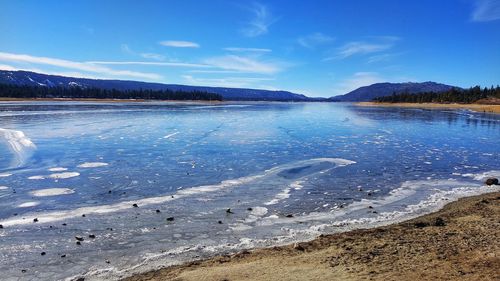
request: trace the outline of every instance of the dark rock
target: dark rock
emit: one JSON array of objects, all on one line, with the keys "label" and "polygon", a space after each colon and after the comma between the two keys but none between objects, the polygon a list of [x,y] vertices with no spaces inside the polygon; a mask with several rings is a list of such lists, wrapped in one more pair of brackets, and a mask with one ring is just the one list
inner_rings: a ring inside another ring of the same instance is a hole
[{"label": "dark rock", "polygon": [[175,218],[173,217],[169,217],[165,219],[170,222],[175,220]]},{"label": "dark rock", "polygon": [[37,223],[35,222],[38,222],[38,218],[34,218],[33,221],[33,222]]},{"label": "dark rock", "polygon": [[138,205],[134,203],[132,206],[136,208],[138,207]]},{"label": "dark rock", "polygon": [[26,273],[28,271],[24,269],[21,270],[22,273]]},{"label": "dark rock", "polygon": [[434,226],[445,226],[446,224],[444,220],[440,217],[438,217],[435,219]]},{"label": "dark rock", "polygon": [[250,207],[246,209],[249,211],[252,211],[254,209]]},{"label": "dark rock", "polygon": [[76,281],[83,281],[86,279],[84,277],[80,277],[75,280]]},{"label": "dark rock", "polygon": [[373,207],[372,206],[368,206],[369,209],[373,209]]},{"label": "dark rock", "polygon": [[113,192],[110,190],[109,189],[108,194],[111,194]]},{"label": "dark rock", "polygon": [[76,242],[77,245],[81,245],[81,242],[79,241]]},{"label": "dark rock", "polygon": [[160,213],[161,211],[157,209],[156,212],[156,213]]},{"label": "dark rock", "polygon": [[429,226],[429,223],[425,222],[417,222],[413,225],[418,228],[423,228]]},{"label": "dark rock", "polygon": [[63,226],[67,226],[67,224],[66,223],[62,223]]},{"label": "dark rock", "polygon": [[108,264],[111,262],[108,260],[104,261]]},{"label": "dark rock", "polygon": [[0,229],[3,229],[3,225],[0,224]]},{"label": "dark rock", "polygon": [[67,256],[64,254],[59,257],[64,258]]},{"label": "dark rock", "polygon": [[499,185],[499,180],[496,178],[488,178],[485,182],[485,184],[490,186],[493,185]]},{"label": "dark rock", "polygon": [[289,214],[285,216],[288,218],[293,218],[294,217],[293,214]]},{"label": "dark rock", "polygon": [[41,252],[42,257],[43,256],[46,255],[46,252]]},{"label": "dark rock", "polygon": [[369,192],[368,191],[367,196],[372,196],[372,194],[373,193]]},{"label": "dark rock", "polygon": [[75,239],[78,241],[84,241],[84,238],[83,237],[75,236]]},{"label": "dark rock", "polygon": [[233,213],[229,207],[226,211],[226,213],[230,214],[234,214]]},{"label": "dark rock", "polygon": [[223,223],[220,219],[218,222],[218,224],[222,224]]},{"label": "dark rock", "polygon": [[88,237],[92,239],[95,239],[97,237],[93,234],[89,234]]},{"label": "dark rock", "polygon": [[86,215],[84,214],[82,214],[82,217],[86,217]]}]

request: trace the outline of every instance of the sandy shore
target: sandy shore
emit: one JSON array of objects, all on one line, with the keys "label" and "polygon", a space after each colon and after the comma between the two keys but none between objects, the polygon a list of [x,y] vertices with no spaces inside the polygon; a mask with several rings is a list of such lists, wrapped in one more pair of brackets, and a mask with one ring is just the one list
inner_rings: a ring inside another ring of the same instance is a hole
[{"label": "sandy shore", "polygon": [[500,280],[500,191],[479,196],[464,198],[447,205],[440,211],[411,220],[389,226],[330,235],[323,235],[312,241],[281,247],[248,251],[229,256],[221,256],[210,259],[167,268],[131,277],[125,280],[175,280],[179,281],[196,280],[216,281],[227,280],[390,280]]},{"label": "sandy shore", "polygon": [[405,107],[416,108],[439,109],[446,108],[453,109],[469,109],[477,112],[500,113],[500,105],[486,104],[449,104],[427,103],[389,103],[367,102],[360,102],[355,105],[362,106],[367,106],[390,107]]}]

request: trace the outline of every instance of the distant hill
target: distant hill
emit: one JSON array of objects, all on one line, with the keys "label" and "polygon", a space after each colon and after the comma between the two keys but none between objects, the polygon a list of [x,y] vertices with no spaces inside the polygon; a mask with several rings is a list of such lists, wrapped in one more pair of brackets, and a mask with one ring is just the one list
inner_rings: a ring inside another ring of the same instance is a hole
[{"label": "distant hill", "polygon": [[189,92],[195,91],[220,94],[224,100],[240,101],[244,100],[253,101],[313,101],[317,100],[303,95],[285,91],[275,91],[255,89],[195,86],[155,83],[134,81],[89,79],[51,75],[25,71],[10,71],[0,70],[0,83],[24,86],[64,87],[96,88],[109,90],[114,89],[121,91],[134,90],[165,90]]},{"label": "distant hill", "polygon": [[378,83],[367,86],[361,87],[346,94],[329,98],[330,101],[348,101],[352,102],[369,101],[379,97],[389,96],[393,94],[410,93],[410,94],[426,92],[443,92],[455,88],[459,88],[453,86],[432,82],[415,83],[411,82],[407,82],[405,83]]}]

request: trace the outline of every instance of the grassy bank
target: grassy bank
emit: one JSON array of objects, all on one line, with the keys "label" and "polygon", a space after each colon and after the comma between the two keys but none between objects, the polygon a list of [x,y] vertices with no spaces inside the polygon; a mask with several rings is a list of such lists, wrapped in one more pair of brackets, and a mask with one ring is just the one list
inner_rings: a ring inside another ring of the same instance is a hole
[{"label": "grassy bank", "polygon": [[399,107],[416,108],[439,109],[467,109],[479,112],[496,113],[500,113],[500,105],[490,104],[451,104],[429,103],[395,103],[373,102],[360,102],[355,105],[362,106],[366,106],[389,107]]}]

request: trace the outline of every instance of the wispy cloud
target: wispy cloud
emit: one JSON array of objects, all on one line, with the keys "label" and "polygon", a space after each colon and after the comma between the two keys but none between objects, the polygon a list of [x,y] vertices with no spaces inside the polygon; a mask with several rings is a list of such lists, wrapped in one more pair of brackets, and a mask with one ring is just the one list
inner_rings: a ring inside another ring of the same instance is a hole
[{"label": "wispy cloud", "polygon": [[260,83],[266,81],[272,81],[275,79],[273,78],[249,77],[234,77],[212,78],[197,78],[190,75],[183,75],[182,77],[186,82],[187,84],[196,85],[200,85],[222,87],[259,87],[254,83]]},{"label": "wispy cloud", "polygon": [[264,53],[268,53],[273,51],[271,49],[263,48],[250,48],[232,47],[229,47],[222,49],[230,52],[245,52]]},{"label": "wispy cloud", "polygon": [[367,63],[372,64],[370,63],[384,62],[389,61],[403,54],[401,53],[384,53],[386,54],[382,54],[374,55],[369,57]]},{"label": "wispy cloud", "polygon": [[227,70],[231,70],[241,72],[249,73],[272,74],[279,72],[283,69],[283,64],[264,61],[251,58],[243,56],[231,55],[224,56],[208,58],[202,62],[220,69]]},{"label": "wispy cloud", "polygon": [[475,7],[472,13],[471,17],[472,21],[481,22],[491,21],[500,19],[500,1],[496,0],[476,0],[475,3]]},{"label": "wispy cloud", "polygon": [[334,56],[326,58],[325,60],[344,59],[355,55],[359,55],[375,53],[385,51],[392,48],[396,41],[400,40],[398,37],[390,36],[381,36],[379,37],[371,37],[374,39],[370,42],[360,41],[356,41],[347,43],[343,46],[337,49],[336,53]]},{"label": "wispy cloud", "polygon": [[100,65],[87,62],[79,62],[55,58],[34,56],[23,54],[17,54],[0,52],[0,61],[18,63],[24,63],[40,65],[46,65],[81,71],[101,74],[116,77],[128,77],[152,80],[158,80],[162,78],[160,75],[153,73],[148,73],[125,70],[119,70],[113,69]]},{"label": "wispy cloud", "polygon": [[141,53],[140,56],[146,59],[150,59],[158,61],[164,61],[166,57],[164,55],[153,53]]},{"label": "wispy cloud", "polygon": [[278,20],[274,17],[267,6],[260,3],[254,3],[249,9],[253,16],[253,18],[248,22],[246,27],[241,30],[242,34],[248,37],[256,37],[267,33],[270,26]]},{"label": "wispy cloud", "polygon": [[0,70],[12,71],[19,70],[19,69],[13,66],[5,64],[0,64]]},{"label": "wispy cloud", "polygon": [[134,65],[155,66],[161,66],[182,67],[204,68],[209,68],[214,66],[203,64],[188,63],[178,62],[162,62],[140,61],[89,61],[85,63],[96,65]]},{"label": "wispy cloud", "polygon": [[221,74],[236,73],[240,73],[240,71],[232,70],[211,70],[197,69],[193,69],[195,70],[190,70],[186,72],[192,73],[196,73],[213,74]]},{"label": "wispy cloud", "polygon": [[167,41],[163,41],[159,42],[160,45],[168,47],[185,48],[199,48],[200,46],[199,44],[194,42],[188,41],[181,41],[165,40]]},{"label": "wispy cloud", "polygon": [[317,32],[312,34],[298,38],[297,41],[300,45],[306,48],[312,49],[319,45],[333,42],[335,39],[332,37],[319,32]]},{"label": "wispy cloud", "polygon": [[127,45],[129,44],[121,44],[120,47],[121,51],[126,54],[135,54],[134,50],[133,52],[132,49]]}]

